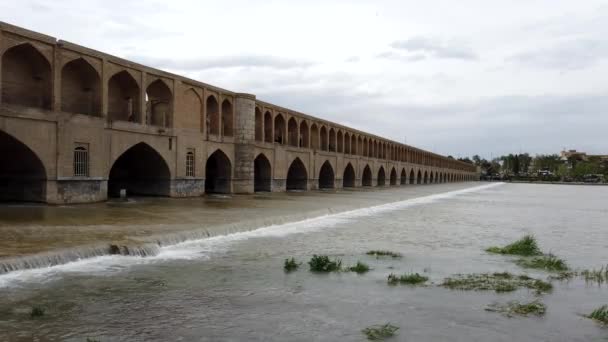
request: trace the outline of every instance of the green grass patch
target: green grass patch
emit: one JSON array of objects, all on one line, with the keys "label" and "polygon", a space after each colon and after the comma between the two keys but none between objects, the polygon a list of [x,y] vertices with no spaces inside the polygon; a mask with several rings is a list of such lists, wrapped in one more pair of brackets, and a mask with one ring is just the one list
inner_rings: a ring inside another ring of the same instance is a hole
[{"label": "green grass patch", "polygon": [[511,292],[521,288],[526,288],[531,290],[535,290],[538,294],[552,291],[552,284],[544,281],[532,278],[526,275],[515,275],[505,272],[501,273],[466,274],[466,275],[459,274],[452,277],[445,278],[443,282],[440,286],[455,290],[474,291],[482,291]]},{"label": "green grass patch", "polygon": [[522,267],[527,268],[532,268],[555,272],[561,272],[568,271],[569,268],[565,261],[551,254],[540,256],[530,258],[523,258],[516,261],[516,264]]},{"label": "green grass patch", "polygon": [[546,306],[540,301],[536,300],[528,303],[521,303],[518,301],[512,301],[505,304],[495,303],[490,305],[485,309],[486,311],[497,312],[501,313],[506,316],[511,317],[518,315],[521,316],[526,316],[530,315],[539,316],[543,316],[546,312]]},{"label": "green grass patch", "polygon": [[486,249],[487,252],[492,253],[508,255],[533,256],[543,255],[533,235],[527,235],[522,238],[510,244],[503,247],[491,247]]},{"label": "green grass patch", "polygon": [[388,277],[387,281],[389,285],[405,284],[410,285],[419,285],[427,282],[429,278],[416,273],[405,274],[400,276],[391,273]]},{"label": "green grass patch", "polygon": [[393,325],[388,323],[381,325],[374,325],[366,328],[361,331],[366,336],[368,340],[378,341],[387,339],[394,336],[399,327]]},{"label": "green grass patch", "polygon": [[46,310],[44,307],[40,306],[35,306],[31,308],[30,315],[31,318],[37,318],[45,316]]},{"label": "green grass patch", "polygon": [[290,272],[297,270],[301,264],[296,261],[295,258],[292,257],[292,258],[285,259],[284,264],[284,271],[289,273]]},{"label": "green grass patch", "polygon": [[341,271],[342,267],[342,263],[341,259],[337,259],[331,260],[328,256],[324,255],[314,255],[309,262],[310,271],[317,272],[325,273]]},{"label": "green grass patch", "polygon": [[549,277],[550,280],[569,281],[575,278],[580,278],[584,280],[588,283],[595,283],[601,285],[608,281],[608,266],[604,266],[599,269],[595,269],[573,270],[563,271]]},{"label": "green grass patch", "polygon": [[349,267],[348,270],[352,272],[356,272],[358,274],[362,274],[368,272],[370,269],[370,267],[366,264],[358,261],[356,265],[354,266]]},{"label": "green grass patch", "polygon": [[402,256],[403,255],[399,253],[386,250],[371,250],[366,253],[366,254],[371,256],[375,256],[376,258],[383,257],[401,258]]},{"label": "green grass patch", "polygon": [[584,317],[586,317],[595,320],[603,324],[608,325],[608,305],[604,305],[599,308],[595,310],[590,314]]}]

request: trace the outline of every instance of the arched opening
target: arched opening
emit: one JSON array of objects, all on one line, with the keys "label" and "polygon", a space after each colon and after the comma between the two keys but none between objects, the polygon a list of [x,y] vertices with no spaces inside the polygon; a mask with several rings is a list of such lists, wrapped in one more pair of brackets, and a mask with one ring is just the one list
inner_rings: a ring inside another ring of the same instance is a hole
[{"label": "arched opening", "polygon": [[381,166],[378,172],[377,182],[377,186],[385,186],[385,171],[383,167]]},{"label": "arched opening", "polygon": [[430,184],[434,183],[434,173],[432,172],[430,172],[430,176],[429,183],[432,183]]},{"label": "arched opening", "polygon": [[345,133],[344,138],[344,154],[350,154],[350,142],[351,142],[349,133]]},{"label": "arched opening", "polygon": [[270,143],[274,142],[273,141],[273,125],[272,114],[268,111],[266,111],[264,115],[264,141]]},{"label": "arched opening", "polygon": [[363,141],[362,137],[359,137],[358,140],[358,147],[357,151],[359,152],[359,155],[363,156]]},{"label": "arched opening", "polygon": [[374,156],[373,143],[371,139],[370,139],[368,143],[368,157],[369,157],[373,158]]},{"label": "arched opening", "polygon": [[334,129],[332,127],[329,131],[329,151],[332,152],[336,152],[336,134]]},{"label": "arched opening", "polygon": [[258,107],[256,107],[255,110],[255,141],[263,141],[264,130],[263,125],[263,120],[262,113]]},{"label": "arched opening", "polygon": [[328,141],[327,130],[325,126],[321,126],[320,133],[321,146],[321,150],[326,151],[328,150]]},{"label": "arched opening", "polygon": [[413,168],[410,172],[409,179],[409,184],[414,184],[418,183],[416,182],[416,178]]},{"label": "arched opening", "polygon": [[422,174],[420,170],[419,169],[417,176],[417,182],[415,183],[419,184],[422,184]]},{"label": "arched opening", "polygon": [[337,152],[339,153],[343,153],[344,150],[343,149],[344,142],[343,141],[343,135],[341,131],[338,131],[337,134]]},{"label": "arched opening", "polygon": [[193,88],[189,88],[184,93],[179,108],[181,107],[180,112],[180,119],[175,121],[175,125],[181,128],[196,129],[201,132],[204,132],[204,117],[202,111],[202,103],[201,99],[197,93]]},{"label": "arched opening", "polygon": [[172,117],[172,94],[170,89],[162,80],[158,79],[149,85],[146,91],[146,111],[149,123],[154,126],[163,127],[171,127]]},{"label": "arched opening", "polygon": [[261,153],[254,161],[254,192],[271,192],[271,165],[268,159]]},{"label": "arched opening", "polygon": [[281,144],[285,144],[285,135],[286,137],[285,131],[286,127],[284,117],[280,114],[279,114],[275,117],[274,124],[274,142],[277,143]]},{"label": "arched opening", "polygon": [[88,62],[81,58],[79,58],[68,63],[63,67],[61,81],[62,92],[61,93],[61,105],[62,111],[96,116],[101,116],[101,82],[97,72]]},{"label": "arched opening", "polygon": [[47,109],[51,109],[52,101],[52,84],[51,67],[47,59],[35,48],[30,44],[22,44],[9,49],[2,55],[2,102],[10,104]]},{"label": "arched opening", "polygon": [[215,97],[211,95],[207,98],[206,103],[207,127],[209,135],[219,135],[220,133],[219,105]]},{"label": "arched opening", "polygon": [[402,171],[400,177],[400,184],[402,185],[406,185],[407,183],[407,175],[405,169],[402,169]]},{"label": "arched opening", "polygon": [[368,151],[368,145],[367,138],[364,138],[363,141],[362,155],[365,157],[367,157],[369,156]]},{"label": "arched opening", "polygon": [[428,173],[429,172],[425,171],[424,174],[423,184],[428,184],[429,182]]},{"label": "arched opening", "polygon": [[231,101],[225,99],[222,103],[222,135],[226,137],[233,137],[233,126],[234,128],[233,119],[233,107]]},{"label": "arched opening", "polygon": [[356,179],[355,171],[351,163],[348,163],[344,171],[343,178],[343,186],[344,188],[355,187],[355,177]]},{"label": "arched opening", "polygon": [[126,195],[163,196],[169,196],[170,192],[170,171],[168,166],[163,157],[154,149],[150,146],[144,143],[140,143],[130,148],[121,155],[114,163],[110,171],[108,181],[108,196],[115,197],[119,196],[121,189],[126,190]]},{"label": "arched opening", "polygon": [[226,194],[231,192],[231,163],[229,159],[221,150],[217,150],[207,159],[205,171],[206,171],[205,188],[205,193],[219,193]]},{"label": "arched opening", "polygon": [[392,168],[390,176],[390,185],[392,186],[397,185],[397,174],[395,169],[393,168]]},{"label": "arched opening", "polygon": [[363,171],[362,176],[362,186],[364,186],[368,187],[372,186],[372,173],[370,168],[369,165],[366,165]]},{"label": "arched opening", "polygon": [[319,173],[319,189],[333,189],[335,186],[335,177],[333,169],[329,161],[326,161],[322,166]]},{"label": "arched opening", "polygon": [[289,145],[296,147],[300,146],[299,145],[298,136],[298,125],[295,119],[293,117],[289,119],[288,126],[288,139]]},{"label": "arched opening", "polygon": [[300,124],[300,129],[299,146],[304,148],[308,148],[309,146],[309,133],[308,124],[303,120]]},{"label": "arched opening", "polygon": [[35,153],[23,143],[11,136],[1,131],[0,132],[0,201],[19,201],[42,202],[46,202],[46,173],[44,165]]},{"label": "arched opening", "polygon": [[318,130],[317,125],[313,123],[311,127],[311,133],[310,131],[311,139],[311,148],[317,150],[315,149],[319,149],[319,134]]},{"label": "arched opening", "polygon": [[307,190],[307,185],[308,177],[307,173],[306,168],[303,163],[299,158],[296,158],[291,164],[288,170],[287,178],[286,183],[286,188],[288,191],[295,190]]},{"label": "arched opening", "polygon": [[140,113],[140,97],[138,84],[128,71],[121,71],[110,78],[108,85],[108,118],[112,121],[118,121],[141,122]]},{"label": "arched opening", "polygon": [[351,140],[351,153],[352,155],[356,155],[357,153],[357,139],[355,135],[352,135]]}]

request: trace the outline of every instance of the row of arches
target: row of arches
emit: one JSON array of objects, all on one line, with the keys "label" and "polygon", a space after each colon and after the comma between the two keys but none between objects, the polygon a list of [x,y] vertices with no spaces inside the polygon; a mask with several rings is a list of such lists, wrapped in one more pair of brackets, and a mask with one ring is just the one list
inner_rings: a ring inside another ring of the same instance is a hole
[{"label": "row of arches", "polygon": [[[109,77],[107,85],[107,118],[111,121],[121,121],[141,123],[162,127],[173,127],[174,95],[170,85],[160,77],[149,83],[142,98],[140,83],[132,72],[126,69],[118,71]],[[24,43],[7,49],[2,55],[2,103],[51,110],[53,106],[53,76],[51,64],[43,54],[30,43]],[[60,87],[61,111],[99,117],[103,116],[102,82],[100,74],[87,59],[80,57],[67,62],[61,69]],[[187,88],[182,95],[184,126],[200,126],[201,130],[213,135],[233,136],[233,125],[234,117],[232,101],[226,98],[220,103],[216,95],[209,95],[205,100],[205,109],[203,113],[203,101],[194,88]]]}]

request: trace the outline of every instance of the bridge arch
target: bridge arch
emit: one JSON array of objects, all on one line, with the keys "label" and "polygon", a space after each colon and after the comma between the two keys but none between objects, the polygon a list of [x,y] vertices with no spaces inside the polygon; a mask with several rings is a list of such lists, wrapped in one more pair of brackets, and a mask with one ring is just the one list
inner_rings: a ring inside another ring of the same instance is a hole
[{"label": "bridge arch", "polygon": [[161,154],[152,147],[146,143],[140,142],[123,152],[113,163],[108,176],[108,197],[114,197],[119,196],[121,189],[125,189],[128,195],[159,196],[170,196],[170,180],[171,176],[169,167],[166,161]]},{"label": "bridge arch", "polygon": [[274,142],[277,143],[282,144],[286,144],[286,125],[285,120],[281,114],[280,113],[275,116],[274,123]]},{"label": "bridge arch", "polygon": [[321,149],[321,150],[326,151],[328,151],[328,133],[326,127],[323,125],[322,124],[320,131]]},{"label": "bridge arch", "polygon": [[96,116],[101,116],[101,80],[98,73],[89,62],[82,58],[77,58],[65,64],[62,69],[61,82],[61,111]]},{"label": "bridge arch", "polygon": [[298,138],[298,125],[295,118],[291,117],[288,122],[288,144],[291,146],[298,147],[299,143]]},{"label": "bridge arch", "polygon": [[329,161],[325,161],[320,169],[319,176],[319,189],[333,189],[335,186],[335,176],[333,168]]},{"label": "bridge arch", "polygon": [[336,133],[334,129],[335,128],[330,128],[329,133],[329,141],[328,148],[330,152],[336,152]]},{"label": "bridge arch", "polygon": [[344,154],[350,154],[350,136],[348,132],[347,131],[344,135]]},{"label": "bridge arch", "polygon": [[371,187],[372,185],[372,173],[370,168],[369,165],[366,165],[362,173],[362,186],[367,187]]},{"label": "bridge arch", "polygon": [[393,186],[397,185],[397,174],[395,168],[393,167],[390,174],[390,185]]},{"label": "bridge arch", "polygon": [[228,137],[232,137],[234,134],[234,118],[233,107],[232,103],[229,99],[225,99],[222,103],[221,113],[222,117],[222,136]]},{"label": "bridge arch", "polygon": [[288,170],[286,182],[286,188],[288,191],[293,190],[307,190],[308,174],[306,168],[304,164],[300,159],[296,157],[291,164]]},{"label": "bridge arch", "polygon": [[377,186],[382,187],[380,186],[385,186],[386,181],[386,177],[384,167],[382,166],[381,165],[378,171],[377,182]]},{"label": "bridge arch", "polygon": [[259,142],[263,141],[264,131],[264,122],[262,113],[259,107],[256,106],[255,111],[255,141],[259,141]]},{"label": "bridge arch", "polygon": [[410,170],[409,179],[409,184],[416,184],[416,177],[414,171],[414,169],[412,169]]},{"label": "bridge arch", "polygon": [[266,156],[261,152],[254,161],[254,192],[271,192],[272,174],[272,170],[270,162]]},{"label": "bridge arch", "polygon": [[13,201],[46,202],[46,183],[47,175],[45,167],[38,155],[24,143],[7,133],[0,131],[0,201]]},{"label": "bridge arch", "polygon": [[140,90],[138,82],[135,79],[128,71],[124,70],[116,73],[108,80],[108,118],[112,121],[121,121],[140,122]]},{"label": "bridge arch", "polygon": [[9,104],[45,109],[50,110],[52,105],[52,78],[51,65],[46,57],[36,48],[31,44],[25,43],[8,48],[2,55],[2,102]]},{"label": "bridge arch", "polygon": [[264,142],[271,143],[273,142],[273,122],[272,115],[270,111],[266,111],[264,115]]},{"label": "bridge arch", "polygon": [[205,171],[205,193],[217,193],[226,194],[231,192],[231,183],[232,169],[230,160],[222,150],[218,149],[209,156],[206,162]]},{"label": "bridge arch", "polygon": [[356,177],[354,168],[351,163],[348,163],[345,168],[343,176],[343,188],[348,188],[355,187],[355,181]]},{"label": "bridge arch", "polygon": [[422,184],[423,182],[423,180],[421,170],[418,170],[417,176],[417,180],[416,184]]},{"label": "bridge arch", "polygon": [[429,180],[428,173],[425,169],[424,175],[423,184],[427,184],[430,182],[428,182]]},{"label": "bridge arch", "polygon": [[147,104],[146,111],[151,125],[159,127],[171,127],[172,123],[173,101],[173,96],[171,91],[165,82],[160,79],[157,79],[148,86],[146,90],[146,100]]},{"label": "bridge arch", "polygon": [[434,172],[432,171],[431,170],[430,175],[429,183],[432,184],[434,183]]},{"label": "bridge arch", "polygon": [[344,147],[343,149],[344,142],[343,135],[341,130],[338,130],[337,135],[337,152],[339,153],[343,153],[344,151]]},{"label": "bridge arch", "polygon": [[299,142],[299,146],[304,148],[308,148],[310,143],[309,134],[309,128],[307,122],[303,119],[300,124],[300,128],[299,129],[300,133]]},{"label": "bridge arch", "polygon": [[219,103],[214,95],[209,95],[206,100],[207,129],[207,130],[210,135],[214,135],[219,136],[220,132],[220,122]]},{"label": "bridge arch", "polygon": [[319,149],[319,131],[317,126],[314,122],[311,126],[310,132],[311,140],[310,144],[312,149],[315,150]]},{"label": "bridge arch", "polygon": [[400,184],[402,185],[406,185],[407,183],[407,174],[405,168],[403,168],[400,177]]}]

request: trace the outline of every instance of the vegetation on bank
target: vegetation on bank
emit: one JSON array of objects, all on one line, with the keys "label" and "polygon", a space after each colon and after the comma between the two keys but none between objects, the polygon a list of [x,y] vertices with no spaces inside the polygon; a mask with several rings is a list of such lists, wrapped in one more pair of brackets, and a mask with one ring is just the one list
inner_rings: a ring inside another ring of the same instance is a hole
[{"label": "vegetation on bank", "polygon": [[383,257],[401,258],[403,254],[386,250],[371,250],[366,253],[366,254],[371,256],[375,256],[376,258]]},{"label": "vegetation on bank", "polygon": [[549,277],[550,280],[568,281],[574,278],[580,278],[584,279],[588,283],[595,283],[601,285],[608,281],[608,265],[602,267],[599,269],[570,270],[563,271]]},{"label": "vegetation on bank", "polygon": [[405,274],[400,276],[391,273],[388,277],[387,281],[389,285],[405,284],[408,285],[419,285],[427,282],[429,278],[416,273]]},{"label": "vegetation on bank", "polygon": [[359,261],[358,261],[356,265],[354,266],[349,267],[348,270],[352,272],[356,272],[358,274],[362,274],[368,272],[370,269],[370,267],[366,264]]},{"label": "vegetation on bank", "polygon": [[538,245],[534,236],[530,235],[527,235],[522,238],[514,242],[503,247],[496,247],[496,246],[487,248],[486,251],[490,253],[509,255],[530,256],[534,256],[543,255]]},{"label": "vegetation on bank", "polygon": [[516,261],[516,264],[522,267],[527,268],[531,268],[540,269],[553,272],[559,272],[568,271],[569,268],[564,260],[557,257],[551,254],[534,257],[530,259],[525,259],[523,258]]},{"label": "vegetation on bank", "polygon": [[298,269],[301,264],[302,263],[298,263],[293,257],[291,258],[285,259],[284,266],[284,271],[288,273],[294,271]]},{"label": "vegetation on bank", "polygon": [[515,275],[505,272],[501,273],[494,273],[490,274],[486,273],[476,274],[458,274],[453,277],[445,278],[441,286],[454,290],[475,291],[483,291],[490,290],[498,293],[505,292],[511,292],[521,288],[525,288],[536,291],[538,293],[546,293],[551,291],[553,287],[552,284],[541,280],[532,278],[526,275]]},{"label": "vegetation on bank", "polygon": [[38,306],[32,306],[30,313],[30,317],[33,318],[37,318],[45,316],[46,310],[44,307],[36,305]]},{"label": "vegetation on bank", "polygon": [[337,259],[332,260],[326,255],[317,255],[315,254],[308,263],[310,267],[310,271],[323,273],[336,272],[341,271],[342,267],[342,263],[341,259],[335,258]]},{"label": "vegetation on bank", "polygon": [[393,337],[399,328],[399,327],[395,326],[390,323],[388,323],[381,325],[374,325],[366,328],[361,331],[366,336],[368,340],[377,341],[384,340],[388,338]]},{"label": "vegetation on bank", "polygon": [[586,317],[597,321],[605,325],[608,325],[608,305],[603,305],[588,315],[584,316]]},{"label": "vegetation on bank", "polygon": [[522,303],[518,301],[511,301],[505,304],[495,303],[487,306],[485,310],[493,312],[498,312],[508,317],[512,317],[516,315],[523,316],[533,315],[536,316],[543,316],[546,312],[546,307],[541,301],[536,300],[531,302],[526,303]]}]

